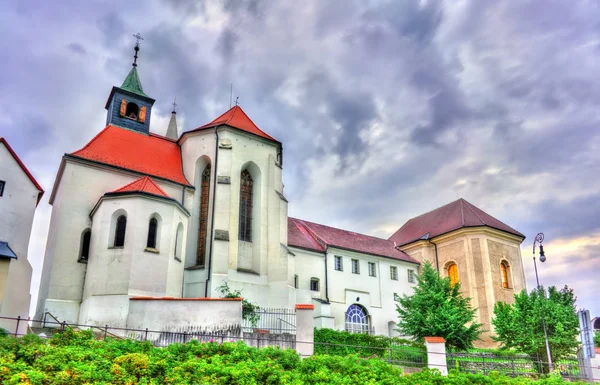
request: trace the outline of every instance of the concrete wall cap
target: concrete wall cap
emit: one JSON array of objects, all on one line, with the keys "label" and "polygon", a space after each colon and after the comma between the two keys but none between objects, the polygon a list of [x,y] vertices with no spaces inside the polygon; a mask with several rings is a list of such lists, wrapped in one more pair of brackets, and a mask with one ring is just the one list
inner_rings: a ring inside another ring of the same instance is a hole
[{"label": "concrete wall cap", "polygon": [[442,337],[424,337],[425,342],[430,343],[445,343],[445,339]]},{"label": "concrete wall cap", "polygon": [[295,307],[296,310],[314,310],[314,305],[312,304],[296,304]]},{"label": "concrete wall cap", "polygon": [[129,298],[129,300],[158,300],[181,301],[242,301],[242,298],[210,298],[206,297],[194,298],[187,298],[165,297],[161,297],[139,296]]}]

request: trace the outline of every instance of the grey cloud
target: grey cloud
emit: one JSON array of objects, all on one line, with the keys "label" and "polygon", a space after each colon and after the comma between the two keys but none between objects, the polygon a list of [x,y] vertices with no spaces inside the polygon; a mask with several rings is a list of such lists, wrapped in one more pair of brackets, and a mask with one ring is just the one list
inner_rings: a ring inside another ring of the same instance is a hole
[{"label": "grey cloud", "polygon": [[70,43],[67,47],[68,49],[77,54],[82,55],[86,55],[87,53],[87,51],[81,44],[77,43]]}]

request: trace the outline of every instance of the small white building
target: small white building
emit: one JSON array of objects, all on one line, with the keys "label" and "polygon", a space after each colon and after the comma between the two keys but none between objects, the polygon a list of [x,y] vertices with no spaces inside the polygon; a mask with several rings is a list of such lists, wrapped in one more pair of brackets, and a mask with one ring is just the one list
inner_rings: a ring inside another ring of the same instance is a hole
[{"label": "small white building", "polygon": [[237,105],[209,123],[178,135],[175,110],[165,137],[152,133],[149,124],[154,99],[144,94],[135,65],[121,87],[113,87],[106,104],[108,125],[82,148],[63,157],[50,198],[53,207],[35,319],[40,319],[48,312],[62,321],[84,324],[125,326],[131,314],[130,304],[133,297],[166,297],[185,298],[220,297],[218,287],[225,283],[262,307],[292,308],[299,303],[315,303],[315,326],[392,335],[397,319],[394,295],[411,294],[421,260],[402,251],[393,240],[380,239],[288,217],[288,202],[284,195],[282,176],[284,161],[281,143],[260,129]]},{"label": "small white building", "polygon": [[[27,256],[28,247],[35,210],[44,192],[40,186],[8,143],[5,138],[0,137],[0,316],[7,317],[19,317],[27,319],[30,305],[30,289],[32,269]],[[12,320],[6,320],[0,319],[0,326],[13,334],[16,330],[16,322]],[[25,333],[27,328],[27,322],[22,322],[19,326],[19,333]]]}]

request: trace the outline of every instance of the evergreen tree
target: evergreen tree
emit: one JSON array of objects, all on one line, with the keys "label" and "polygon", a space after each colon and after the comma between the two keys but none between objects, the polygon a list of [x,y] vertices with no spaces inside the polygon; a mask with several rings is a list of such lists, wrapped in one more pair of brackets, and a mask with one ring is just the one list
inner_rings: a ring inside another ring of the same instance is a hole
[{"label": "evergreen tree", "polygon": [[544,362],[547,358],[542,322],[542,314],[545,319],[551,354],[553,362],[575,352],[578,345],[579,326],[575,305],[576,298],[572,290],[566,286],[559,291],[554,286],[549,288],[547,299],[544,287],[534,290],[528,294],[525,290],[515,295],[515,304],[508,304],[501,302],[496,303],[494,309],[495,318],[492,320],[497,336],[491,337],[496,341],[501,342],[503,349],[513,348],[531,355],[538,355]]},{"label": "evergreen tree", "polygon": [[430,263],[426,262],[423,266],[421,274],[417,277],[418,283],[412,296],[396,297],[396,308],[399,315],[398,330],[402,335],[412,336],[414,340],[421,341],[427,336],[436,336],[445,338],[447,346],[460,350],[472,348],[474,340],[479,339],[481,324],[475,322],[475,315],[476,309],[471,308],[470,299],[462,296],[460,292],[460,282],[452,286],[449,278],[441,278]]}]

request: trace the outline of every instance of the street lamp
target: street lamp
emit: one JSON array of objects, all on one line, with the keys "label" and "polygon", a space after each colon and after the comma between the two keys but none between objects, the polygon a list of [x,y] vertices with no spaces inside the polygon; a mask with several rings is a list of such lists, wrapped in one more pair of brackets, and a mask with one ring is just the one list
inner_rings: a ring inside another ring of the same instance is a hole
[{"label": "street lamp", "polygon": [[[537,269],[535,253],[536,245],[539,243],[540,254],[539,259],[542,263],[546,261],[546,259],[542,243],[544,239],[544,233],[538,233],[534,239],[533,248],[533,259],[535,272],[538,291],[539,291],[540,287],[539,279]],[[544,335],[549,367],[549,372],[553,372],[553,366],[546,326],[543,305],[542,308],[542,323]],[[545,300],[545,292],[543,292],[544,298]]]}]

